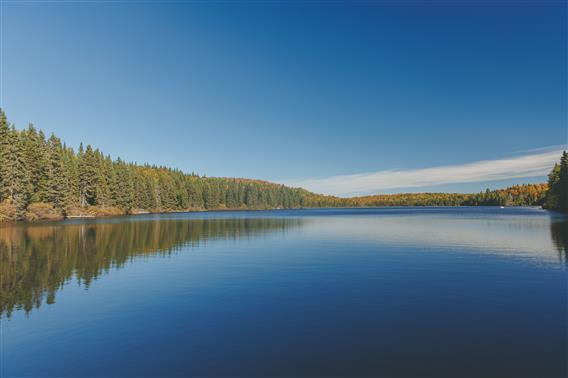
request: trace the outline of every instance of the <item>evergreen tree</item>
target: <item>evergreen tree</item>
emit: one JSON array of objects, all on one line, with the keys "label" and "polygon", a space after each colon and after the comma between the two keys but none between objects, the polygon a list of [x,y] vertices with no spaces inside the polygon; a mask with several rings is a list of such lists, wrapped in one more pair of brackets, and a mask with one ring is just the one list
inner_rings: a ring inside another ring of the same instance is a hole
[{"label": "evergreen tree", "polygon": [[28,175],[28,170],[26,166],[25,155],[25,133],[19,133],[14,129],[12,128],[10,145],[11,145],[9,160],[8,189],[10,194],[10,198],[16,207],[16,220],[24,219],[27,208],[30,201],[31,188]]},{"label": "evergreen tree", "polygon": [[549,189],[547,193],[546,200],[546,207],[550,209],[557,209],[559,205],[559,186],[558,186],[560,174],[560,165],[555,164],[552,170],[548,176],[548,183]]},{"label": "evergreen tree", "polygon": [[127,165],[119,158],[116,163],[115,167],[116,173],[116,191],[117,195],[116,202],[119,207],[129,212],[133,208],[134,202],[134,187],[131,174]]},{"label": "evergreen tree", "polygon": [[27,130],[22,133],[22,138],[24,158],[28,176],[31,195],[30,201],[37,202],[47,201],[48,173],[49,172],[47,158],[46,144],[43,132],[38,133],[34,126],[30,124]]},{"label": "evergreen tree", "polygon": [[63,144],[63,163],[67,186],[65,195],[68,206],[78,206],[80,203],[80,196],[81,198],[79,182],[78,156],[74,153],[73,149],[67,147]]},{"label": "evergreen tree", "polygon": [[0,203],[9,197],[8,189],[9,150],[10,136],[10,131],[5,113],[0,108]]},{"label": "evergreen tree", "polygon": [[63,149],[60,140],[52,134],[48,141],[48,174],[47,197],[47,201],[53,204],[57,208],[61,209],[65,212],[68,206],[68,177],[65,170]]},{"label": "evergreen tree", "polygon": [[111,161],[107,161],[103,155],[99,150],[95,150],[95,168],[97,173],[96,186],[96,200],[97,204],[104,206],[110,206],[112,202],[110,184],[111,186],[112,174],[113,170]]},{"label": "evergreen tree", "polygon": [[556,164],[550,173],[548,181],[549,189],[546,196],[546,207],[551,209],[568,212],[568,153],[564,151],[560,160],[560,164]]},{"label": "evergreen tree", "polygon": [[98,164],[95,153],[90,145],[88,145],[83,153],[82,145],[81,144],[79,155],[79,177],[80,199],[80,206],[93,205],[97,205],[97,187],[99,179]]},{"label": "evergreen tree", "polygon": [[564,212],[568,212],[568,152],[564,151],[560,161],[560,165],[558,185],[558,209]]}]

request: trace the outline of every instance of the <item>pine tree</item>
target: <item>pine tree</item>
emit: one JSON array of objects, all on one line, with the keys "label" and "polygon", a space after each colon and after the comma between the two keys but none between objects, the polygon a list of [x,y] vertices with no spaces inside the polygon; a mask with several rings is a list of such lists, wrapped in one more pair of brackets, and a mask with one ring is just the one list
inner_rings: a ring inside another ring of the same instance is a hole
[{"label": "pine tree", "polygon": [[558,182],[558,207],[560,211],[568,212],[568,152],[564,151],[560,161],[559,177]]},{"label": "pine tree", "polygon": [[105,159],[102,153],[96,149],[95,154],[97,176],[96,185],[96,196],[97,204],[105,206],[111,205],[110,175],[110,171],[112,168],[112,164],[108,164]]},{"label": "pine tree", "polygon": [[24,148],[25,150],[25,134],[19,133],[13,128],[12,133],[10,161],[12,162],[9,176],[9,190],[11,199],[16,206],[16,220],[24,219],[25,215],[30,199],[31,189],[28,174],[28,169],[26,166]]},{"label": "pine tree", "polygon": [[97,160],[94,151],[90,145],[88,145],[83,153],[82,145],[81,144],[79,155],[79,177],[80,199],[80,206],[95,205],[97,204],[97,187],[99,176]]},{"label": "pine tree", "polygon": [[2,109],[0,109],[0,203],[9,197],[8,189],[8,176],[9,154],[10,132],[6,116]]},{"label": "pine tree", "polygon": [[79,175],[78,170],[78,158],[75,154],[72,148],[67,148],[64,143],[63,148],[63,163],[67,186],[65,195],[68,206],[75,206],[79,205],[80,201]]},{"label": "pine tree", "polygon": [[129,211],[133,208],[134,200],[134,186],[132,181],[132,177],[129,170],[129,167],[119,158],[117,160],[115,168],[117,181],[116,180],[117,205],[123,209]]},{"label": "pine tree", "polygon": [[68,199],[68,177],[65,171],[63,151],[63,148],[59,139],[52,134],[48,141],[48,174],[47,197],[47,201],[53,204],[57,208],[61,209],[65,213],[69,204]]},{"label": "pine tree", "polygon": [[29,124],[27,131],[22,132],[23,149],[25,162],[28,171],[27,173],[29,180],[31,195],[30,201],[35,202],[47,201],[47,190],[48,172],[47,155],[45,139],[43,132],[38,133],[33,125]]}]

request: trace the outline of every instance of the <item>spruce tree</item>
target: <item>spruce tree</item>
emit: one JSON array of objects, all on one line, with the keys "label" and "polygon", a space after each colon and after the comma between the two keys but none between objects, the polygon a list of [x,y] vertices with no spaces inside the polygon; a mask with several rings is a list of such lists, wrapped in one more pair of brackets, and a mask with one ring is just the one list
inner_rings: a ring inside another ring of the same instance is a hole
[{"label": "spruce tree", "polygon": [[105,206],[109,206],[111,203],[111,195],[109,171],[111,169],[108,165],[102,153],[98,149],[95,152],[96,167],[97,175],[96,186],[96,190],[97,204]]},{"label": "spruce tree", "polygon": [[560,161],[559,177],[558,182],[558,209],[564,212],[568,212],[568,152],[564,151]]},{"label": "spruce tree", "polygon": [[0,202],[1,202],[8,198],[8,179],[9,151],[10,135],[10,131],[7,120],[6,114],[0,108]]},{"label": "spruce tree", "polygon": [[91,146],[89,144],[84,151],[81,144],[79,155],[79,177],[80,199],[80,206],[97,205],[97,186],[99,177],[98,168],[98,163],[94,152]]},{"label": "spruce tree", "polygon": [[48,171],[47,154],[45,140],[43,132],[38,133],[34,126],[30,124],[27,130],[22,133],[23,150],[24,154],[25,164],[27,168],[31,195],[30,201],[36,202],[47,201]]},{"label": "spruce tree", "polygon": [[25,215],[30,199],[31,189],[28,174],[28,169],[26,166],[24,149],[25,149],[25,133],[19,133],[14,129],[12,129],[11,136],[11,153],[9,159],[11,163],[9,173],[9,187],[10,197],[16,207],[16,220],[24,219]]},{"label": "spruce tree", "polygon": [[65,195],[68,206],[75,206],[79,205],[80,201],[79,175],[78,170],[78,159],[74,152],[72,148],[67,148],[64,143],[63,148],[63,163],[67,186]]},{"label": "spruce tree", "polygon": [[117,205],[124,210],[129,211],[133,208],[134,200],[134,187],[129,169],[129,167],[119,158],[116,163],[115,169],[116,171],[116,181]]},{"label": "spruce tree", "polygon": [[63,148],[59,139],[52,134],[48,141],[48,174],[47,197],[48,202],[52,203],[56,208],[60,209],[65,213],[68,206],[68,178],[65,169],[64,163]]}]

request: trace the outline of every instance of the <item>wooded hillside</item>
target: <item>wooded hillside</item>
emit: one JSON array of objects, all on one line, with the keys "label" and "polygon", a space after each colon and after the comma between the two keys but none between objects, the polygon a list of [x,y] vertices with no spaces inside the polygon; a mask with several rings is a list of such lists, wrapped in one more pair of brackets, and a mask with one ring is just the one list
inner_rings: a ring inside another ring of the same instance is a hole
[{"label": "wooded hillside", "polygon": [[119,158],[115,160],[89,145],[81,145],[77,151],[67,146],[54,135],[47,138],[42,131],[38,131],[31,125],[25,130],[17,130],[13,125],[9,126],[5,113],[0,110],[0,204],[0,217],[18,219],[64,215],[112,215],[142,210],[147,211],[171,211],[234,208],[263,209],[332,206],[337,202],[336,198],[314,194],[305,190],[256,180],[205,177],[194,174],[186,174],[176,169],[145,164],[141,165],[125,162]]},{"label": "wooded hillside", "polygon": [[[17,220],[56,219],[66,216],[91,216],[114,215],[142,212],[203,210],[220,209],[259,209],[321,207],[402,206],[533,205],[540,205],[544,203],[547,184],[514,186],[510,188],[473,194],[447,193],[414,193],[368,196],[345,198],[316,194],[300,188],[292,188],[264,181],[238,178],[215,178],[185,173],[180,170],[148,164],[140,165],[112,158],[90,145],[80,145],[77,151],[61,142],[54,134],[48,138],[31,124],[27,129],[19,130],[9,124],[4,112],[0,109],[0,220]],[[554,189],[548,197],[547,205],[552,208],[568,206],[568,200],[564,201],[558,194],[568,179],[568,165],[563,171],[562,164],[567,165],[568,158],[563,156],[564,162],[554,168],[549,181]]]}]

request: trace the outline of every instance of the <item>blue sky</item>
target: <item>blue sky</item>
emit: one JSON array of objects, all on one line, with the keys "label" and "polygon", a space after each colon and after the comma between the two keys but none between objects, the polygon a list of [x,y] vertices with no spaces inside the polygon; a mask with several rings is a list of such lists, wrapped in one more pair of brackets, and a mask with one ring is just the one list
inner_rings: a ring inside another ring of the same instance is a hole
[{"label": "blue sky", "polygon": [[[24,127],[30,122],[76,147],[82,140],[124,160],[161,164],[212,176],[252,177],[305,186],[313,190],[344,195],[359,193],[435,190],[469,191],[518,183],[544,181],[543,169],[534,170],[548,150],[559,151],[566,142],[567,60],[567,11],[565,2],[405,2],[347,3],[169,2],[2,2],[2,106],[17,127]],[[506,161],[536,155],[510,175],[491,172],[493,163],[471,183],[451,169],[436,184],[430,180],[392,180],[383,173],[405,171],[407,176],[422,177],[434,167],[468,167],[481,161]],[[338,178],[348,182],[361,175],[366,177],[365,186],[332,187]]]}]

